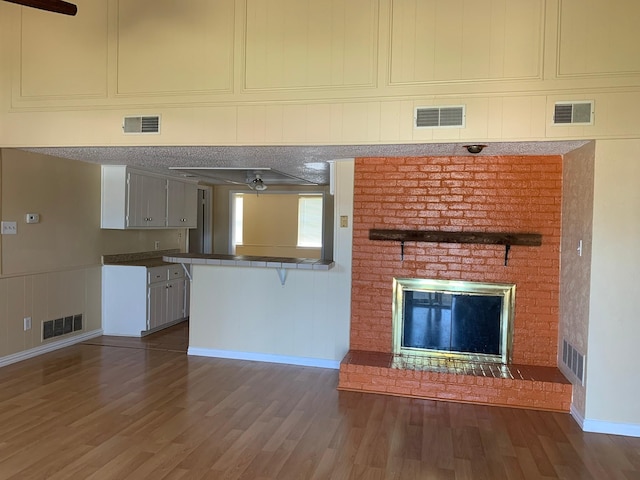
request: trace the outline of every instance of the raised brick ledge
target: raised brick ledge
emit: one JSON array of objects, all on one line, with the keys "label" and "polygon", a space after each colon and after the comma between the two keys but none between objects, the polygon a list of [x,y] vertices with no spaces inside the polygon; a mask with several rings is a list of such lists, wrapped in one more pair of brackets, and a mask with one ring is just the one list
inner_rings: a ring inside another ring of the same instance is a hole
[{"label": "raised brick ledge", "polygon": [[411,363],[387,353],[359,351],[350,351],[341,362],[338,389],[430,399],[515,407],[566,412],[570,409],[572,390],[572,385],[557,368],[520,365],[510,365],[503,369],[496,369],[495,364],[492,375],[488,364],[475,364],[465,371],[460,369],[459,362],[453,362],[445,368],[441,365],[436,368],[430,365],[415,365],[411,368],[398,368],[399,365],[407,365]]}]

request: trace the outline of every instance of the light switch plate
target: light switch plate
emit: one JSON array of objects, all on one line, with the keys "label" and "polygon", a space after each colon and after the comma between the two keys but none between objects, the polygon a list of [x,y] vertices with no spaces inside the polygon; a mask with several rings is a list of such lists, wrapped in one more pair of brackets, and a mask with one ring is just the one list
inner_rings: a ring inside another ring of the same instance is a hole
[{"label": "light switch plate", "polygon": [[1,232],[4,236],[5,235],[17,234],[17,222],[3,221],[1,223]]}]

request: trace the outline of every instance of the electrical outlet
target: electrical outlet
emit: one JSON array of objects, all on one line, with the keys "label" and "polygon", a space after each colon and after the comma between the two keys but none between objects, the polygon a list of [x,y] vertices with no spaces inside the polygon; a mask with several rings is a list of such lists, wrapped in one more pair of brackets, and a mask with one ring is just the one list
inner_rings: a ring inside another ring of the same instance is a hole
[{"label": "electrical outlet", "polygon": [[155,250],[159,250],[160,246],[160,241],[154,241],[154,248]]},{"label": "electrical outlet", "polygon": [[24,317],[24,331],[30,330],[32,327],[32,318],[30,317]]},{"label": "electrical outlet", "polygon": [[340,216],[340,226],[341,228],[345,228],[348,227],[348,216],[344,215]]},{"label": "electrical outlet", "polygon": [[3,221],[2,221],[0,225],[2,235],[6,235],[17,234],[17,222]]}]

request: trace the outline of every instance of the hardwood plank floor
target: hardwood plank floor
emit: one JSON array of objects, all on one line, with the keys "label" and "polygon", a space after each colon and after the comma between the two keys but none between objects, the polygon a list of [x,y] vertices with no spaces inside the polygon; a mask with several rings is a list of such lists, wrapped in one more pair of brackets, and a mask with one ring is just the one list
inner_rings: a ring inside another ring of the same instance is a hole
[{"label": "hardwood plank floor", "polygon": [[186,324],[140,340],[105,337],[0,368],[0,480],[35,479],[100,479],[349,480],[411,480],[415,479],[474,480],[553,479],[640,480],[640,438],[583,433],[568,414],[471,405],[337,391],[338,372],[324,369],[186,356]]}]

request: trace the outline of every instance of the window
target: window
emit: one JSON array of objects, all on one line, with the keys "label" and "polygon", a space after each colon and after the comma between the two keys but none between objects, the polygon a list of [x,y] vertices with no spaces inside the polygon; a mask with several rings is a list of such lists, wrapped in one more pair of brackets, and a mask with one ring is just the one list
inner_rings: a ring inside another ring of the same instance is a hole
[{"label": "window", "polygon": [[322,258],[326,251],[332,256],[332,245],[324,245],[324,239],[332,237],[332,225],[332,219],[325,218],[327,212],[333,212],[333,203],[326,204],[328,195],[318,190],[300,191],[272,191],[262,192],[258,195],[254,193],[235,192],[231,189],[229,201],[229,253],[235,255],[262,256],[289,258]]},{"label": "window", "polygon": [[307,247],[318,248],[322,246],[322,238],[323,200],[322,195],[308,195],[300,194],[298,201],[298,234],[297,247]]}]

